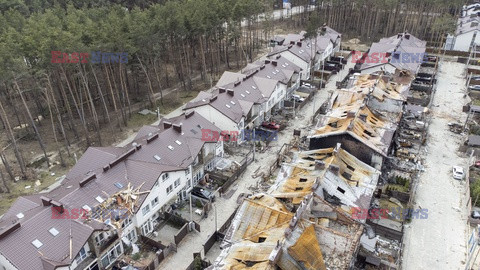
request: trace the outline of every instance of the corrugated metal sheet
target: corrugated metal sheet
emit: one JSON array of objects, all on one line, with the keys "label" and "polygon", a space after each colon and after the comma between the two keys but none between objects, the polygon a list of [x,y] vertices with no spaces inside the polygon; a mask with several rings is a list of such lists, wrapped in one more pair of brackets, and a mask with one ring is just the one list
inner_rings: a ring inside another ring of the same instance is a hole
[{"label": "corrugated metal sheet", "polygon": [[302,262],[307,269],[316,270],[326,270],[326,268],[322,253],[316,237],[314,226],[311,225],[305,229],[303,233],[294,245],[288,248],[289,254],[299,262]]}]

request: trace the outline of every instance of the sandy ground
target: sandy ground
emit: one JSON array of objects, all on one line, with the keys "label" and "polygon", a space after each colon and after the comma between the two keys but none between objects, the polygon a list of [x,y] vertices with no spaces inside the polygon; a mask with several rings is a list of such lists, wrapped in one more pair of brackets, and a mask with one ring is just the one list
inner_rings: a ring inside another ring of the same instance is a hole
[{"label": "sandy ground", "polygon": [[[289,143],[293,136],[293,129],[302,129],[302,135],[305,133],[315,110],[327,99],[329,95],[328,91],[336,89],[336,81],[344,78],[348,72],[348,69],[353,67],[354,64],[349,61],[346,67],[338,74],[331,77],[325,88],[318,92],[315,96],[315,102],[311,101],[303,107],[303,108],[298,114],[298,121],[291,121],[290,125],[278,135],[278,140],[270,143],[270,148],[263,153],[257,153],[256,157],[256,161],[251,164],[237,181],[237,190],[230,199],[218,198],[214,204],[217,209],[217,223],[218,227],[224,224],[228,217],[233,213],[237,206],[236,200],[241,193],[252,193],[248,188],[255,185],[258,180],[251,177],[254,172],[260,165],[264,171],[277,158],[276,154],[284,143]],[[201,233],[192,232],[181,242],[176,253],[168,256],[158,269],[185,269],[191,262],[193,258],[193,253],[204,249],[202,246],[208,238],[215,230],[215,217],[213,209],[209,214],[208,217],[200,222],[201,229]],[[209,259],[215,258],[215,255],[208,254]],[[213,254],[218,251],[212,250]]]},{"label": "sandy ground", "polygon": [[403,256],[403,269],[409,270],[436,269],[464,269],[466,260],[466,244],[468,231],[467,220],[467,209],[466,182],[453,179],[451,170],[453,165],[459,165],[467,169],[467,158],[456,150],[465,138],[449,131],[447,124],[454,121],[465,122],[466,114],[462,112],[462,107],[467,99],[463,97],[466,92],[464,75],[465,65],[457,63],[442,61],[439,68],[437,89],[434,98],[432,108],[432,116],[427,143],[427,150],[423,157],[426,171],[421,174],[415,197],[415,208],[428,209],[428,219],[414,219],[410,224],[405,226],[405,244]]}]

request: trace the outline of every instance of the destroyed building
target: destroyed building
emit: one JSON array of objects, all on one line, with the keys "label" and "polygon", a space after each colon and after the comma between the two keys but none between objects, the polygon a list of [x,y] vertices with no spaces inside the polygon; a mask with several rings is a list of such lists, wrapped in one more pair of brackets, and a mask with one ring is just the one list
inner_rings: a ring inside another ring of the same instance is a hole
[{"label": "destroyed building", "polygon": [[298,152],[291,163],[284,164],[280,170],[276,181],[268,191],[271,195],[293,206],[297,206],[303,199],[307,195],[313,192],[319,197],[344,210],[348,214],[352,214],[352,208],[369,209],[371,200],[376,188],[379,175],[379,171],[362,162],[346,151],[339,144],[334,148],[321,149]]},{"label": "destroyed building", "polygon": [[363,226],[313,194],[306,195],[294,212],[289,211],[282,202],[268,194],[256,194],[244,200],[236,214],[222,244],[222,251],[220,255],[209,269],[309,269],[348,269],[354,262],[354,254],[358,248]]},{"label": "destroyed building", "polygon": [[8,211],[0,220],[0,263],[7,270],[19,269],[23,270],[38,269],[86,269],[93,270],[110,268],[124,252],[125,248],[136,242],[140,235],[148,236],[153,233],[155,226],[166,212],[170,211],[173,202],[187,198],[187,194],[209,168],[213,166],[216,157],[223,154],[223,145],[219,142],[207,142],[202,139],[202,128],[214,130],[220,133],[219,129],[198,114],[190,112],[174,118],[165,120],[160,127],[144,127],[133,143],[123,147],[90,147],[67,174],[64,181],[56,188],[51,191],[37,195],[19,197]]}]

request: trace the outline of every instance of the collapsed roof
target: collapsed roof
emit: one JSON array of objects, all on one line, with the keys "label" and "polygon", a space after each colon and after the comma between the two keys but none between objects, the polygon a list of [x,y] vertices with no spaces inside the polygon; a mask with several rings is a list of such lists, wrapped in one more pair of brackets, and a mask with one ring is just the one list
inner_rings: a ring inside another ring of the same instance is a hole
[{"label": "collapsed roof", "polygon": [[316,127],[309,137],[312,138],[319,138],[345,134],[350,135],[384,157],[388,156],[388,151],[401,114],[397,114],[396,119],[388,119],[385,114],[376,111],[372,111],[369,107],[365,105],[366,102],[364,94],[351,92],[343,95],[341,91],[337,91],[337,94],[332,97],[332,103],[331,110],[324,116],[320,117]]},{"label": "collapsed roof", "polygon": [[334,197],[338,200],[338,204],[346,211],[351,213],[351,207],[357,207],[365,209],[369,208],[371,199],[376,188],[380,172],[359,160],[339,146],[335,148],[320,149],[300,152],[296,153],[292,162],[283,165],[279,173],[275,184],[268,190],[273,197],[289,200],[295,205],[299,204],[307,194],[314,192],[323,199],[325,191],[329,196],[327,197]]},{"label": "collapsed roof", "polygon": [[[426,52],[426,42],[415,37],[408,32],[404,32],[387,38],[383,38],[378,42],[372,44],[368,52],[370,56],[374,53],[386,54],[389,63],[396,68],[402,70],[408,70],[414,73],[416,73],[422,62],[424,53]],[[372,63],[368,61],[364,61],[366,62],[361,64],[360,69],[361,70],[386,64],[379,61]],[[409,58],[405,60],[401,59],[395,59],[395,57],[402,57],[402,54],[407,55]],[[419,55],[423,55],[415,61],[411,58]]]}]

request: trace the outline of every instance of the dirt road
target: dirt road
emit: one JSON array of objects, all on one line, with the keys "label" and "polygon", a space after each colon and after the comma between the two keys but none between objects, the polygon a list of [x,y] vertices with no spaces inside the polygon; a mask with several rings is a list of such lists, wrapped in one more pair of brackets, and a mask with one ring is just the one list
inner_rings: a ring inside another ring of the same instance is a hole
[{"label": "dirt road", "polygon": [[442,61],[439,68],[437,89],[434,98],[432,108],[432,119],[429,127],[427,143],[427,153],[424,152],[424,161],[425,171],[421,175],[415,197],[415,208],[428,209],[428,219],[414,219],[410,224],[405,226],[405,243],[402,268],[408,270],[436,269],[440,270],[459,269],[464,269],[466,257],[467,218],[468,214],[466,208],[467,199],[466,192],[466,182],[452,179],[452,165],[459,165],[467,169],[467,160],[465,156],[457,151],[464,138],[460,135],[448,131],[448,123],[454,121],[465,122],[466,114],[462,112],[462,107],[466,101],[464,96],[466,92],[464,74],[465,65],[458,63]]}]

